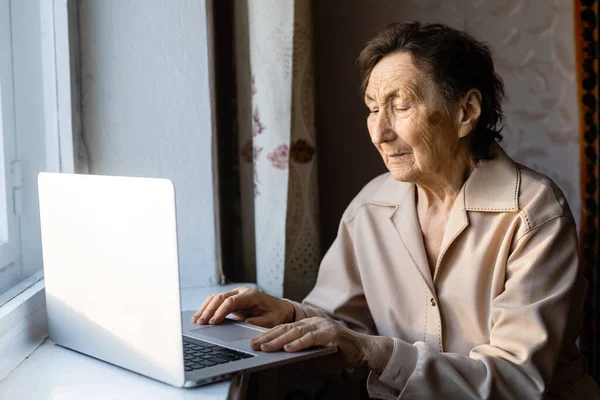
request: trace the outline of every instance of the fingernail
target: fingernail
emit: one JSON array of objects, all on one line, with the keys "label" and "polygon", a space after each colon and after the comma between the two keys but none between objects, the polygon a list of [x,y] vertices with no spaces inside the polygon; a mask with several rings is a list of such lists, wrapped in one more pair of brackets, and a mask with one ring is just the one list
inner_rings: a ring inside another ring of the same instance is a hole
[{"label": "fingernail", "polygon": [[200,320],[205,320],[206,319],[206,315],[207,314],[203,313],[200,318]]},{"label": "fingernail", "polygon": [[215,319],[214,317],[210,319],[209,322],[210,323],[214,323],[216,321],[216,317]]}]

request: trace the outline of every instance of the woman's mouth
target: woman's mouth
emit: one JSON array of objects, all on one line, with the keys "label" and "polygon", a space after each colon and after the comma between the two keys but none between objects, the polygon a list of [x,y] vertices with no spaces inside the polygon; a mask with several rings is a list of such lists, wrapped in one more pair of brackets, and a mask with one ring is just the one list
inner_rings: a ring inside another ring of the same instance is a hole
[{"label": "woman's mouth", "polygon": [[401,160],[407,153],[393,153],[395,154],[390,154],[386,155],[388,160],[388,162],[396,162]]}]

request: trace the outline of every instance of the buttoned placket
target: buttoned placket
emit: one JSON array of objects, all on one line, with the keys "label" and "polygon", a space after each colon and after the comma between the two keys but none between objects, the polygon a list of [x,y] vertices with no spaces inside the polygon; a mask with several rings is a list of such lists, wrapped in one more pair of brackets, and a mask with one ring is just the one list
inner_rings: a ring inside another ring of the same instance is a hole
[{"label": "buttoned placket", "polygon": [[423,299],[424,311],[423,341],[432,348],[443,353],[443,330],[441,314],[441,309],[435,288],[435,281],[439,271],[443,266],[444,256],[453,243],[468,225],[468,217],[464,205],[464,191],[460,192],[450,214],[440,249],[440,253],[432,276],[427,259],[422,236],[420,226],[416,212],[416,205],[414,199],[414,187],[406,195],[390,218],[394,225],[414,264],[419,270],[424,282],[424,295]]},{"label": "buttoned placket", "polygon": [[[394,190],[390,184],[394,180],[390,177],[387,183],[378,190],[369,203],[390,208],[389,220],[393,224],[410,259],[409,263],[416,267],[422,279],[423,287],[423,333],[422,340],[435,350],[444,351],[442,316],[444,304],[442,299],[438,298],[435,284],[441,271],[446,267],[444,260],[448,259],[447,252],[452,252],[452,245],[469,225],[469,212],[495,212],[518,211],[517,195],[520,182],[520,174],[518,169],[499,148],[497,156],[498,160],[479,165],[461,190],[452,208],[444,234],[437,262],[432,275],[426,255],[422,234],[416,211],[415,185],[396,184]],[[493,182],[489,179],[490,175],[494,177]]]}]

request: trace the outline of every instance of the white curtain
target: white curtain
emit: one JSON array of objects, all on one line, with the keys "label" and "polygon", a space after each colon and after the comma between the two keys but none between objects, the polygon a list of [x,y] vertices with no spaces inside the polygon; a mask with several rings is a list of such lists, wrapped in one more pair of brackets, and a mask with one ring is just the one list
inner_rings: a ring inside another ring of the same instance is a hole
[{"label": "white curtain", "polygon": [[314,111],[314,94],[310,0],[283,1],[277,0],[240,0],[235,2],[236,53],[242,226],[244,262],[244,276],[246,280],[256,280],[259,288],[272,295],[301,299],[314,285],[320,257],[318,218],[318,195]]}]

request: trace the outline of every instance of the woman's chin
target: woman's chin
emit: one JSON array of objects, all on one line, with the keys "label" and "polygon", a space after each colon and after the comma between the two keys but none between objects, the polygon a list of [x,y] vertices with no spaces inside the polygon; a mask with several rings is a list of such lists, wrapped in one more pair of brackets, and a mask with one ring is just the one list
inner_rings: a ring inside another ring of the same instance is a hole
[{"label": "woman's chin", "polygon": [[389,171],[394,179],[401,182],[412,182],[414,181],[413,176],[414,175],[410,169],[406,168],[388,168]]}]

